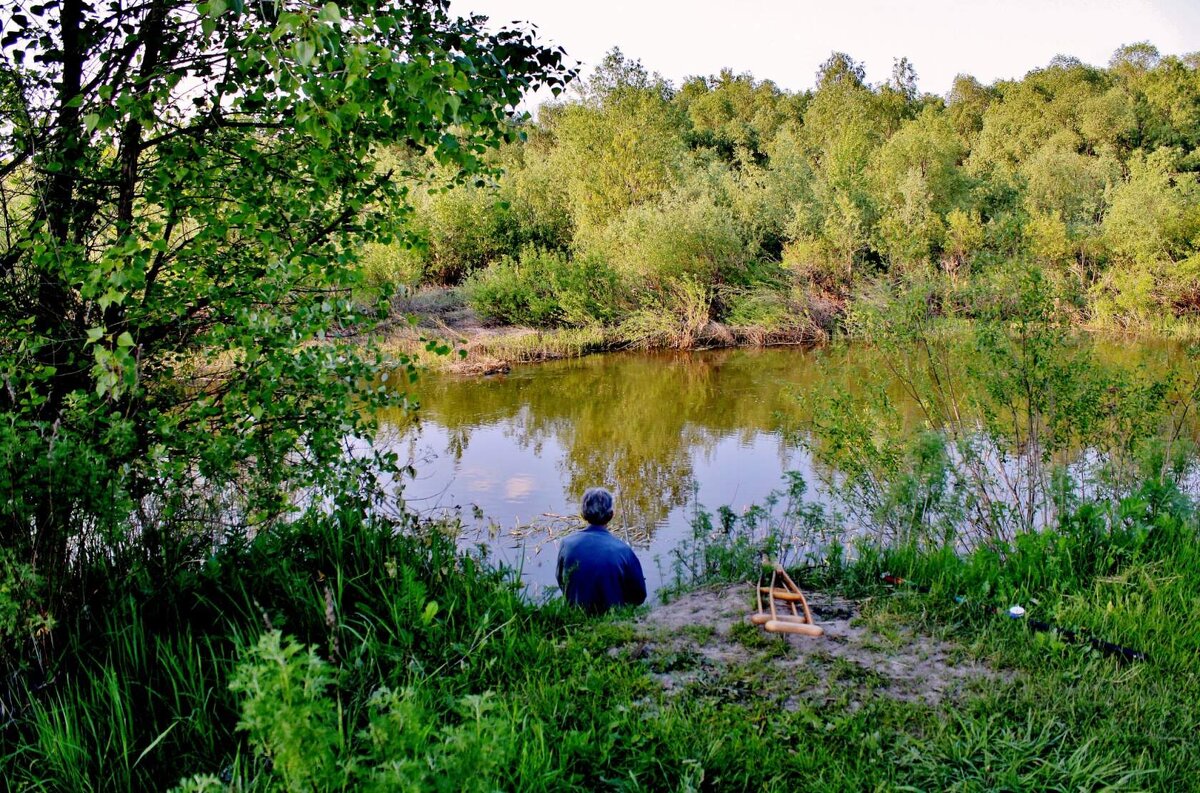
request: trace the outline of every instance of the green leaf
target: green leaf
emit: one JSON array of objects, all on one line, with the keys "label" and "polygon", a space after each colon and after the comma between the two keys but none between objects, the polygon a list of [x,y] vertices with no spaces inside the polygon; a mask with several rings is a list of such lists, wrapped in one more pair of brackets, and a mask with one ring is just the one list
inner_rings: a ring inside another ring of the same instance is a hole
[{"label": "green leaf", "polygon": [[[105,310],[112,304],[122,305],[126,297],[126,293],[114,288],[110,287],[96,300],[102,309]],[[109,279],[118,283],[125,281],[123,274],[115,274]]]},{"label": "green leaf", "polygon": [[[14,269],[34,286],[7,294],[0,322],[0,388],[10,399],[3,445],[10,463],[0,475],[23,469],[21,482],[79,481],[68,494],[40,485],[0,504],[0,524],[19,522],[27,506],[73,499],[71,532],[124,523],[135,493],[166,475],[182,493],[195,486],[194,461],[203,460],[206,488],[255,477],[236,510],[249,519],[279,512],[294,484],[357,493],[365,465],[394,470],[396,459],[347,460],[342,441],[373,434],[372,408],[397,402],[390,391],[373,389],[382,357],[335,341],[313,344],[335,328],[381,320],[332,295],[350,295],[361,284],[355,252],[387,231],[392,217],[411,216],[413,200],[400,178],[381,184],[372,153],[427,150],[448,129],[430,107],[455,115],[445,82],[468,56],[479,71],[460,95],[455,131],[469,154],[501,142],[506,117],[490,109],[544,71],[519,46],[515,52],[473,20],[444,25],[433,4],[359,3],[343,15],[337,2],[294,3],[196,0],[192,22],[168,31],[169,48],[183,55],[140,63],[138,78],[88,83],[82,93],[54,83],[52,73],[30,72],[31,90],[47,95],[13,116],[21,97],[0,95],[0,150],[26,150],[37,139],[27,178],[39,192],[12,207]],[[112,131],[124,118],[139,120],[159,143],[133,154],[139,184],[131,205],[120,194]],[[83,63],[113,67],[121,52],[146,52],[148,29],[130,20],[104,35],[85,35],[78,43]],[[185,362],[213,366],[214,388],[191,389],[173,373]],[[52,173],[80,171],[80,189],[43,190]],[[228,30],[228,61],[218,65],[203,57]],[[39,352],[53,344],[60,375],[38,368]],[[133,392],[154,397],[121,407],[99,404]],[[215,134],[204,134],[212,117],[238,118]],[[127,6],[106,0],[83,5],[100,14]],[[149,128],[171,117],[180,122],[179,135]],[[31,36],[21,34],[5,48],[15,55]],[[34,45],[54,63],[53,40]],[[108,221],[119,204],[125,212],[118,227]],[[305,462],[293,472],[287,464],[300,451]],[[49,421],[60,422],[61,434],[43,432]],[[269,427],[249,421],[251,414],[271,418]],[[124,321],[104,318],[120,305]],[[206,90],[186,91],[192,80]],[[64,101],[78,112],[60,113]],[[464,171],[465,154],[452,164]]]},{"label": "green leaf", "polygon": [[303,39],[296,42],[295,49],[296,57],[299,63],[304,66],[308,66],[312,61],[316,52],[316,46],[310,39]]},{"label": "green leaf", "polygon": [[340,24],[342,20],[340,9],[336,3],[332,2],[327,2],[320,11],[318,17],[320,21],[336,24]]}]

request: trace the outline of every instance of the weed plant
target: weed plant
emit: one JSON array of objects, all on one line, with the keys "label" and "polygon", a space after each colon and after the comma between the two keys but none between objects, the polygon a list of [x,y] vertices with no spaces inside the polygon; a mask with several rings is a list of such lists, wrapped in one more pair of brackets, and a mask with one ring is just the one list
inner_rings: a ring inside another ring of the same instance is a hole
[{"label": "weed plant", "polygon": [[[796,434],[812,453],[827,488],[841,492],[846,510],[862,531],[890,546],[956,544],[959,550],[1011,540],[1018,534],[1054,526],[1079,498],[1115,503],[1134,493],[1147,478],[1182,481],[1191,475],[1195,406],[1200,390],[1200,373],[1187,363],[1163,372],[1105,365],[1089,340],[1074,334],[1059,310],[1052,290],[1036,270],[1016,270],[1003,288],[977,294],[978,319],[968,327],[946,326],[934,309],[930,289],[910,285],[876,304],[858,309],[852,321],[857,333],[879,346],[881,369],[861,371],[862,392],[854,396],[829,388],[806,395],[814,422]],[[897,409],[896,386],[917,410],[906,417]]]},{"label": "weed plant", "polygon": [[741,515],[725,505],[718,508],[715,516],[699,504],[695,505],[691,523],[691,533],[669,552],[668,575],[661,576],[667,583],[658,591],[663,601],[701,586],[757,579],[764,560],[777,561],[788,567],[814,558],[843,535],[835,516],[828,515],[824,507],[805,499],[807,484],[799,472],[786,473],[784,487],[769,494],[762,505],[751,505]]}]

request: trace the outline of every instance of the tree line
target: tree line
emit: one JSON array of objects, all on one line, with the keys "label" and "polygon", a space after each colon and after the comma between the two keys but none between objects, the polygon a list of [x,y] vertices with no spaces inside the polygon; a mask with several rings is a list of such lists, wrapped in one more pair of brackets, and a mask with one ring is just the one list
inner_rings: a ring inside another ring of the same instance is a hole
[{"label": "tree line", "polygon": [[772,82],[727,70],[674,85],[614,48],[569,98],[544,105],[519,142],[506,145],[489,160],[500,176],[447,191],[445,174],[413,164],[417,245],[375,246],[367,252],[368,276],[376,283],[461,284],[478,310],[499,320],[561,326],[625,323],[632,330],[664,321],[781,327],[834,318],[865,285],[883,278],[936,278],[949,305],[969,309],[969,286],[1013,264],[1036,267],[1057,287],[1062,307],[1081,323],[1138,328],[1200,311],[1200,72],[1200,54],[1165,56],[1147,42],[1120,47],[1105,69],[1063,55],[1020,79],[985,84],[961,74],[945,98],[919,91],[915,66],[902,57],[884,85],[867,84],[862,65],[845,53],[833,53],[820,68],[814,89],[789,93]]}]

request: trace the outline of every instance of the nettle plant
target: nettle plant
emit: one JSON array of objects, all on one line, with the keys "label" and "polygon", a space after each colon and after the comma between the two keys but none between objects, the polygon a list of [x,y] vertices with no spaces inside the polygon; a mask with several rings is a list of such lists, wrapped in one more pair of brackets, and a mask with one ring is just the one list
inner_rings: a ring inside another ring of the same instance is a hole
[{"label": "nettle plant", "polygon": [[526,90],[547,86],[556,91],[573,76],[560,50],[540,47],[527,29],[487,30],[483,17],[451,17],[447,2],[185,0],[56,0],[11,5],[3,21],[0,98],[0,543],[55,587],[86,554],[109,559],[121,548],[165,554],[164,530],[231,504],[247,523],[285,514],[300,490],[325,507],[356,507],[372,497],[376,471],[396,464],[388,454],[347,445],[372,436],[371,409],[403,398],[378,381],[385,362],[371,346],[337,338],[368,327],[380,308],[356,305],[350,292],[360,281],[357,253],[365,243],[405,236],[406,196],[402,163],[430,155],[464,179],[481,171],[484,151],[521,135],[513,110]]}]

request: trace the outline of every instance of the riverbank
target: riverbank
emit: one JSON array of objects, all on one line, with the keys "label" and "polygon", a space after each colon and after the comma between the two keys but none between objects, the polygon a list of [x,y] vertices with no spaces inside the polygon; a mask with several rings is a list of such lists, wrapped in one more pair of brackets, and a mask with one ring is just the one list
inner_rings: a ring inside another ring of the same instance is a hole
[{"label": "riverbank", "polygon": [[[637,350],[704,350],[736,347],[819,346],[837,335],[844,307],[825,302],[814,307],[814,312],[793,318],[775,327],[740,326],[708,320],[690,325],[666,320],[655,327],[622,325],[575,328],[541,328],[492,322],[480,316],[454,288],[428,287],[394,301],[391,316],[376,333],[386,354],[409,357],[428,370],[471,376],[482,376],[507,372],[514,365],[575,358],[597,353]],[[1160,341],[1187,345],[1200,342],[1200,323],[1175,318],[1158,325],[1114,325],[1095,322],[1075,325],[1077,332],[1105,342]],[[964,333],[972,326],[970,318],[944,317],[937,320],[945,333]]]},{"label": "riverbank", "polygon": [[[635,622],[635,640],[612,651],[644,662],[666,693],[675,695],[722,686],[722,681],[742,680],[747,698],[766,700],[785,710],[796,711],[806,704],[840,702],[855,710],[873,696],[924,706],[958,705],[993,686],[1013,683],[1019,676],[1014,670],[995,668],[961,644],[915,628],[876,598],[850,599],[828,591],[807,593],[814,620],[825,632],[821,637],[769,633],[747,620],[754,609],[752,581],[740,584],[702,587],[656,606]],[[854,680],[864,685],[845,685]]]},{"label": "riverbank", "polygon": [[731,325],[710,320],[692,323],[667,319],[653,327],[624,325],[575,328],[541,328],[496,324],[483,319],[464,301],[458,290],[450,288],[427,288],[393,302],[393,316],[379,332],[384,352],[411,357],[429,369],[465,375],[485,375],[505,372],[513,365],[571,358],[602,352],[663,349],[698,350],[743,346],[752,347],[792,345],[811,346],[829,340],[833,328],[832,312],[821,322],[808,315],[776,328]]},{"label": "riverbank", "polygon": [[[115,578],[80,614],[64,615],[45,677],[14,701],[6,696],[8,720],[0,734],[0,777],[16,789],[172,789],[194,791],[314,789],[581,790],[883,790],[1175,790],[1188,788],[1200,770],[1194,735],[1200,720],[1194,650],[1196,543],[1193,523],[1101,575],[1057,579],[1051,589],[1033,573],[1079,557],[1077,540],[1064,535],[1061,555],[1032,565],[1028,542],[1012,550],[1009,563],[985,575],[987,589],[971,581],[991,557],[894,552],[793,570],[826,634],[818,638],[771,635],[749,622],[758,553],[718,531],[711,539],[744,550],[726,582],[692,581],[663,603],[594,620],[554,599],[537,606],[521,596],[512,576],[460,551],[437,527],[362,523],[312,518],[221,547],[205,564],[186,568],[164,588],[128,594]],[[1142,650],[1142,661],[1106,655],[1061,633],[1032,631],[1033,620],[1048,618]],[[1027,604],[1030,622],[997,615],[992,605]],[[926,585],[890,584],[878,575],[882,566]],[[710,545],[702,557],[735,559]]]}]

